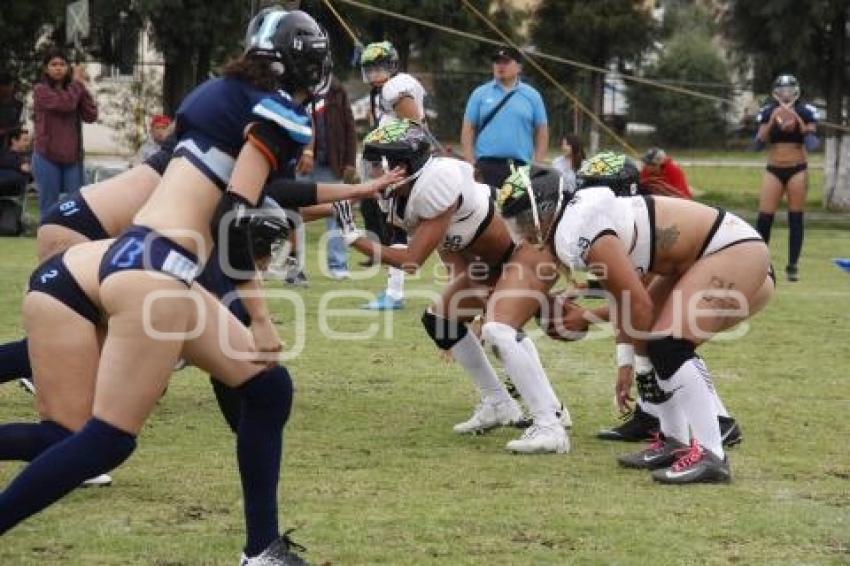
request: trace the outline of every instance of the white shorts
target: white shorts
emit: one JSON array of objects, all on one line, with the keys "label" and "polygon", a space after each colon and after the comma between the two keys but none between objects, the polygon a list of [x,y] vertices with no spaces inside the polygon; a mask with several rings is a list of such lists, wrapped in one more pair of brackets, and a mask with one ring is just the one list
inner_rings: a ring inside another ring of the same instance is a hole
[{"label": "white shorts", "polygon": [[735,214],[719,209],[717,218],[705,240],[702,251],[697,257],[704,257],[740,243],[752,241],[764,241],[759,233],[748,223]]}]

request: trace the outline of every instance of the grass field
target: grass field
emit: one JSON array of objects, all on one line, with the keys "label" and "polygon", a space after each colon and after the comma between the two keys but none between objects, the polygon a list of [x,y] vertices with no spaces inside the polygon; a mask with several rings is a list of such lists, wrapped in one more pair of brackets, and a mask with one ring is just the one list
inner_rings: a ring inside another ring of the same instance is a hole
[{"label": "grass field", "polygon": [[[296,406],[287,430],[281,489],[282,525],[298,528],[293,537],[310,548],[306,556],[315,563],[348,564],[824,564],[850,564],[850,487],[848,362],[850,357],[850,277],[831,265],[830,258],[850,256],[850,231],[822,229],[807,232],[800,284],[781,283],[774,301],[741,340],[707,345],[702,351],[728,407],[743,425],[744,444],[730,452],[734,481],[729,486],[660,487],[644,473],[618,469],[613,456],[635,447],[596,441],[594,431],[614,422],[612,349],[608,340],[562,344],[538,336],[536,340],[553,384],[574,415],[573,449],[570,455],[525,457],[506,454],[503,444],[519,433],[502,429],[482,437],[456,437],[450,425],[466,418],[475,401],[469,381],[456,366],[444,365],[417,321],[427,301],[417,297],[391,318],[339,316],[328,321],[335,330],[352,332],[377,323],[377,336],[367,341],[332,340],[321,335],[316,317],[322,296],[328,290],[381,290],[384,277],[338,283],[322,278],[314,262],[310,288],[302,292],[307,314],[305,351],[288,365],[297,384]],[[194,369],[178,373],[141,437],[138,451],[116,474],[112,488],[79,491],[6,535],[0,544],[0,564],[153,565],[237,564],[243,529],[232,436],[220,418],[207,379]],[[36,255],[32,239],[0,239],[0,340],[20,337],[19,300]],[[32,419],[31,399],[16,386],[0,386],[0,422]],[[283,302],[271,303],[285,337],[294,345],[292,310]],[[779,227],[773,241],[774,264],[784,266],[787,233]],[[408,282],[409,291],[435,289],[430,276]],[[20,466],[0,462],[0,484],[6,484]],[[339,298],[332,306],[355,308],[362,300],[353,296]],[[745,182],[728,190],[748,190]]]}]

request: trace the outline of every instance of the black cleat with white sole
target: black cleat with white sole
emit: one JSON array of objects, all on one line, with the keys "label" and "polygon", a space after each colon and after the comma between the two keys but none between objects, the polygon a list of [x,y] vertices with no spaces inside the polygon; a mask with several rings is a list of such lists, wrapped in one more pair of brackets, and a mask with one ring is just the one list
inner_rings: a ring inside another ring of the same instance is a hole
[{"label": "black cleat with white sole", "polygon": [[631,416],[631,418],[619,426],[601,430],[597,434],[597,438],[604,440],[638,442],[652,440],[659,431],[659,422],[657,418],[642,410],[639,404],[637,405]]},{"label": "black cleat with white sole", "polygon": [[668,468],[658,469],[652,472],[652,478],[659,483],[670,484],[716,483],[729,483],[732,479],[727,457],[721,459],[716,455],[693,441],[690,449]]},{"label": "black cleat with white sole", "polygon": [[672,438],[667,439],[658,434],[653,442],[645,449],[635,453],[618,456],[617,460],[620,465],[627,468],[653,470],[670,466],[680,457],[690,450],[688,446]]}]

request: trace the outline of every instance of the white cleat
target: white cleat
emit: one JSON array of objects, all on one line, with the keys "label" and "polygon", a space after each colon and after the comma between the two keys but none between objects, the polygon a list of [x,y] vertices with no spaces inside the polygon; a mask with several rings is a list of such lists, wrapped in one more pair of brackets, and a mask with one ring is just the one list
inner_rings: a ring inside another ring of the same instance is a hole
[{"label": "white cleat", "polygon": [[506,445],[507,450],[518,453],[557,453],[559,454],[568,453],[570,449],[570,444],[569,437],[564,427],[559,421],[550,425],[543,426],[534,424],[527,429],[519,439],[510,441]]},{"label": "white cleat", "polygon": [[559,413],[558,411],[560,423],[569,431],[572,427],[572,421],[571,416],[566,406],[562,404]]},{"label": "white cleat", "polygon": [[85,488],[88,487],[104,487],[112,485],[113,480],[111,476],[107,474],[102,474],[84,481],[81,487]]},{"label": "white cleat", "polygon": [[517,402],[511,398],[496,402],[482,401],[476,408],[475,412],[469,420],[455,425],[453,431],[459,434],[481,434],[496,427],[513,425],[523,420],[523,411]]}]

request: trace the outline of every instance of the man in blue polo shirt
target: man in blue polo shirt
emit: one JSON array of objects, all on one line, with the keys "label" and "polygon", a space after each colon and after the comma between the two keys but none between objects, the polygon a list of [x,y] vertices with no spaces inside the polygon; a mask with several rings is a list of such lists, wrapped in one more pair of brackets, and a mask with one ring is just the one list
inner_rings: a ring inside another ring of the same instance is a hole
[{"label": "man in blue polo shirt", "polygon": [[461,133],[461,141],[464,158],[475,165],[480,180],[498,189],[511,172],[511,163],[516,166],[534,162],[545,163],[548,146],[548,122],[545,107],[538,91],[520,80],[519,76],[521,71],[520,54],[512,48],[499,47],[492,57],[494,79],[476,88],[472,93],[467,103]]}]

